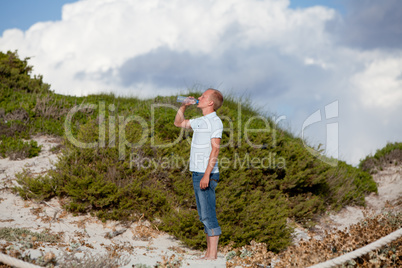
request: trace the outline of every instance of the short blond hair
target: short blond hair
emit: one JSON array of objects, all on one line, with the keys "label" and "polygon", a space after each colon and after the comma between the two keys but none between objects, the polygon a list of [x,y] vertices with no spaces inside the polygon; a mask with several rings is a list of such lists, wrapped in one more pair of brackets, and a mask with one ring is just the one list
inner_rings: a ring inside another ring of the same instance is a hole
[{"label": "short blond hair", "polygon": [[223,102],[223,97],[222,93],[218,90],[211,88],[207,89],[213,91],[211,95],[210,94],[210,99],[212,100],[214,104],[213,105],[214,111],[216,111],[222,106]]}]

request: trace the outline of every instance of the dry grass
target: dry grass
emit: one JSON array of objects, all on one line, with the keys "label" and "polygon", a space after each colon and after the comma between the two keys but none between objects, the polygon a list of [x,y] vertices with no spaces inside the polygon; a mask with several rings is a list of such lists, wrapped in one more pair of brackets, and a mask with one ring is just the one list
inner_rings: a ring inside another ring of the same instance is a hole
[{"label": "dry grass", "polygon": [[85,268],[89,267],[94,268],[115,268],[123,266],[128,264],[129,262],[128,258],[117,255],[113,252],[109,252],[105,254],[91,254],[87,252],[83,252],[83,256],[79,257],[77,252],[64,252],[61,257],[57,258],[57,267],[64,268],[68,268],[72,267],[77,268]]},{"label": "dry grass", "polygon": [[187,251],[180,247],[174,246],[172,246],[168,248],[170,250],[180,254],[185,254]]},{"label": "dry grass", "polygon": [[174,254],[169,257],[167,256],[162,256],[162,260],[161,262],[157,262],[156,267],[161,268],[173,268],[180,267],[182,266],[183,258]]},{"label": "dry grass", "polygon": [[160,235],[160,231],[155,227],[150,224],[149,222],[140,220],[132,230],[133,236],[133,240],[149,241],[153,238],[155,238]]},{"label": "dry grass", "polygon": [[23,122],[25,122],[29,121],[29,115],[27,111],[22,108],[19,108],[15,110],[11,112],[10,112],[3,116],[4,120],[7,121],[19,120]]},{"label": "dry grass", "polygon": [[36,104],[34,110],[36,114],[46,119],[56,119],[54,120],[60,119],[60,118],[68,113],[69,109],[67,106],[67,102],[63,99],[58,101],[54,99],[55,98],[50,95],[47,96],[42,98],[37,98]]},{"label": "dry grass", "polygon": [[[391,212],[373,217],[367,217],[360,223],[350,226],[349,230],[326,232],[324,238],[320,240],[313,238],[307,241],[302,241],[297,245],[290,246],[284,251],[276,255],[268,251],[265,244],[252,242],[247,246],[231,251],[227,255],[227,267],[234,267],[238,266],[249,267],[265,267],[275,263],[275,268],[290,267],[306,267],[329,260],[360,248],[379,239],[400,228],[402,224],[402,213],[392,214]],[[371,252],[347,263],[347,267],[402,267],[402,237],[379,249]],[[310,233],[310,237],[314,237],[315,233]]]},{"label": "dry grass", "polygon": [[56,234],[52,234],[48,232],[40,232],[42,233],[33,232],[27,229],[19,228],[15,228],[4,227],[0,228],[0,239],[8,241],[15,241],[36,242],[44,242],[55,243],[61,240],[60,236]]}]

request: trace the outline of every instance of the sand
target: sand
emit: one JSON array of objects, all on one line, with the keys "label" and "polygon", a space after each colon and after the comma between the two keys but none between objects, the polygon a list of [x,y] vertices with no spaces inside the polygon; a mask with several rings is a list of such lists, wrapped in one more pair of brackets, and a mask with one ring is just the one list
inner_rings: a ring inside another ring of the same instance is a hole
[{"label": "sand", "polygon": [[[347,206],[343,208],[338,212],[331,212],[318,219],[318,224],[311,229],[315,235],[314,238],[321,239],[325,232],[326,231],[341,230],[348,229],[348,227],[361,221],[366,217],[371,217],[383,213],[389,213],[402,212],[402,165],[393,165],[393,164],[374,174],[372,174],[374,180],[377,184],[378,194],[372,193],[365,197],[365,207],[359,206]],[[310,239],[309,231],[299,226],[295,230],[294,242],[297,243],[302,239]]]},{"label": "sand", "polygon": [[373,175],[373,179],[376,181],[378,189],[378,194],[372,193],[365,198],[366,207],[351,206],[347,206],[337,213],[329,215],[331,221],[331,225],[338,229],[342,229],[346,228],[352,224],[356,224],[366,216],[364,215],[374,215],[390,211],[394,212],[397,211],[401,211],[402,189],[402,166],[391,165]]}]

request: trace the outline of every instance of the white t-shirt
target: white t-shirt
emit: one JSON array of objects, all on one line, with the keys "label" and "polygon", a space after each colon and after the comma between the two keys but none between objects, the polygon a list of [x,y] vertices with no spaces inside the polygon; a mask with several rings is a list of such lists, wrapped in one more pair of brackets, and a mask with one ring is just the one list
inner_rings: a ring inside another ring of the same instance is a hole
[{"label": "white t-shirt", "polygon": [[[193,134],[191,147],[190,158],[190,171],[204,173],[207,167],[210,154],[212,149],[211,140],[213,138],[222,138],[223,125],[221,119],[216,115],[216,111],[207,115],[194,119],[190,119],[190,125],[194,132]],[[218,165],[217,161],[211,173],[215,173],[219,172]]]}]

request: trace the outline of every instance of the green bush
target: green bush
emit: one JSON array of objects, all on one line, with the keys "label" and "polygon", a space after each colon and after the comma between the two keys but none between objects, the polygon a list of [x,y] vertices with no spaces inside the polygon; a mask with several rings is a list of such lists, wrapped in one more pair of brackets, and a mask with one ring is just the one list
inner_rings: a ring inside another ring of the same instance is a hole
[{"label": "green bush", "polygon": [[29,76],[33,68],[28,63],[29,58],[22,60],[19,59],[17,52],[11,52],[9,51],[5,54],[0,51],[0,83],[3,89],[5,88],[9,89],[6,93],[2,90],[2,95],[12,94],[9,92],[20,91],[24,91],[28,93],[50,92],[50,86],[42,81],[42,76],[35,76],[32,78]]},{"label": "green bush", "polygon": [[19,138],[15,137],[10,137],[2,136],[0,140],[0,156],[4,158],[9,156],[11,160],[20,159],[31,158],[39,155],[39,153],[41,150],[42,146],[38,146],[37,142],[33,140],[29,141],[24,141]]},{"label": "green bush", "polygon": [[373,156],[368,156],[360,162],[359,167],[364,170],[368,172],[375,172],[382,169],[386,166],[391,165],[397,165],[402,163],[402,142],[396,142],[394,143],[389,143],[383,148],[377,150]]},{"label": "green bush", "polygon": [[33,177],[28,170],[24,170],[24,171],[16,174],[17,182],[20,185],[13,188],[19,193],[22,198],[27,199],[44,200],[48,200],[56,195],[56,189],[57,187],[54,180],[48,175]]}]

